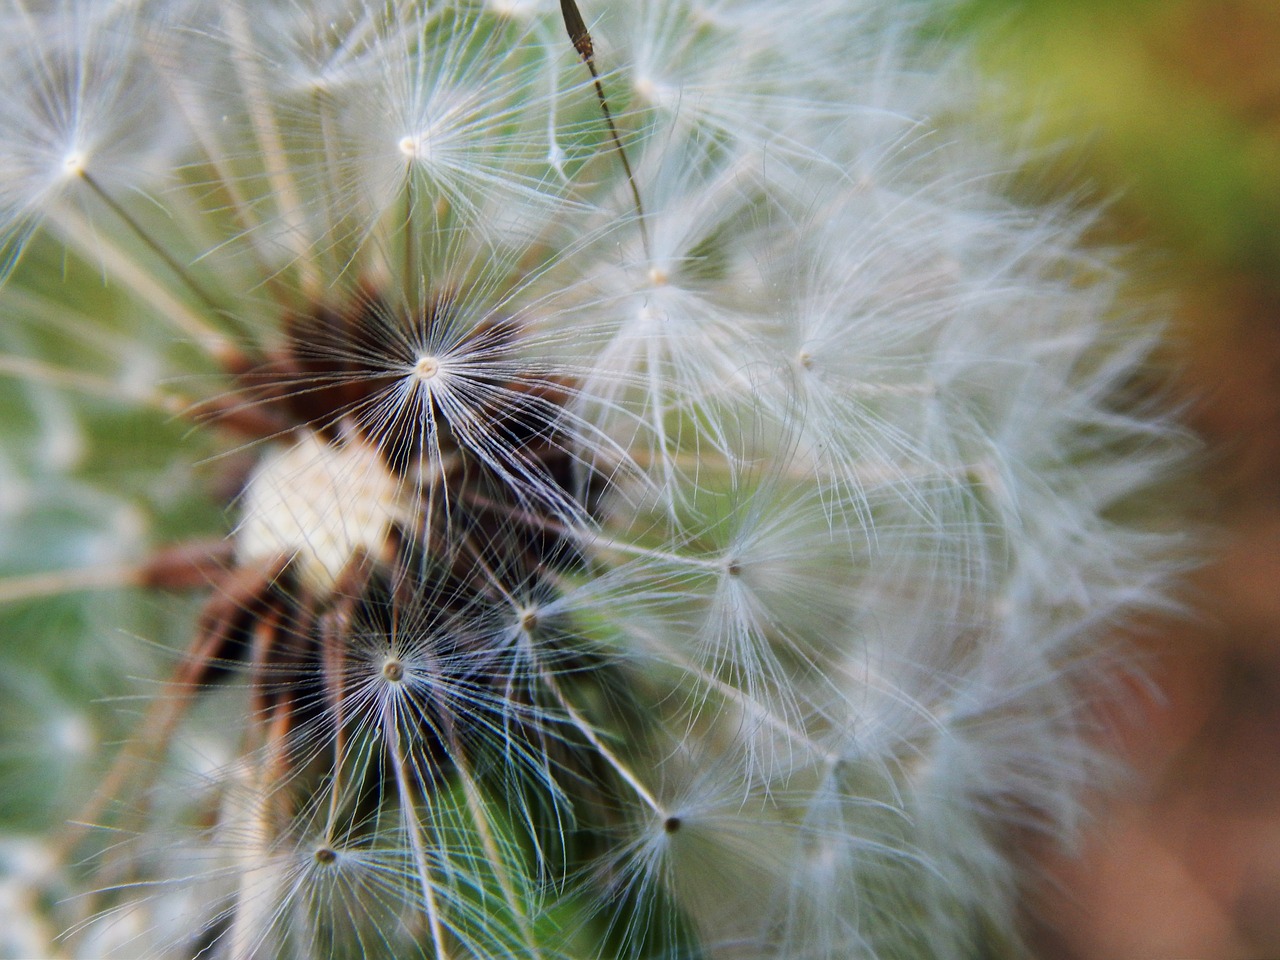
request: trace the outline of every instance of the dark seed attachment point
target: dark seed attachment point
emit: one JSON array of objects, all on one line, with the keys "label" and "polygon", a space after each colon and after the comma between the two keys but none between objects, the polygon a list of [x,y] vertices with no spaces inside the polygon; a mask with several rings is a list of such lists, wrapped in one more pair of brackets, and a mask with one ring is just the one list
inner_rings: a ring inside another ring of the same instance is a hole
[{"label": "dark seed attachment point", "polygon": [[676,816],[670,816],[665,819],[663,826],[666,833],[671,834],[678,832],[682,825],[682,821],[680,817]]},{"label": "dark seed attachment point", "polygon": [[336,861],[337,857],[336,853],[332,848],[325,846],[321,846],[314,851],[314,858],[316,862],[322,865],[329,865]]}]

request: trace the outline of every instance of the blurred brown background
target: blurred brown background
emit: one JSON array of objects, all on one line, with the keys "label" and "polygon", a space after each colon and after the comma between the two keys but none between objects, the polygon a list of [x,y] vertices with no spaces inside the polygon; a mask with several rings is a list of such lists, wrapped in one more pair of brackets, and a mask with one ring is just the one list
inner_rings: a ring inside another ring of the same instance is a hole
[{"label": "blurred brown background", "polygon": [[1139,294],[1155,294],[1174,316],[1170,340],[1173,392],[1188,404],[1188,421],[1203,436],[1204,485],[1194,509],[1221,531],[1208,563],[1192,577],[1187,594],[1194,616],[1147,632],[1139,639],[1163,695],[1146,697],[1120,733],[1139,775],[1108,808],[1092,831],[1083,860],[1046,859],[1039,940],[1043,960],[1275,960],[1280,957],[1280,0],[971,0],[959,21],[978,35],[985,65],[1006,91],[998,110],[1033,120],[1035,140],[1049,148],[1035,179],[1111,201],[1097,240],[1131,245]]}]

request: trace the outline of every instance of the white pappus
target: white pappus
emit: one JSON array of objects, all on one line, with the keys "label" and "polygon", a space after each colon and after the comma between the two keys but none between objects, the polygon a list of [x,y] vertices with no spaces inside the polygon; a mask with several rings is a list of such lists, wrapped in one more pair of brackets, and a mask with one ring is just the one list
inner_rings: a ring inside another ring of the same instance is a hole
[{"label": "white pappus", "polygon": [[1086,790],[1105,767],[1095,701],[1119,674],[1109,631],[1165,599],[1181,543],[1142,501],[1182,460],[1181,431],[1133,391],[1158,331],[1120,306],[1118,272],[1081,242],[1082,215],[1021,207],[1002,193],[1008,165],[966,118],[967,64],[917,33],[932,8],[909,0],[661,0],[583,4],[581,28],[557,4],[474,0],[8,0],[0,17],[0,404],[0,541],[6,553],[0,652],[29,710],[5,740],[56,727],[39,749],[5,749],[1,902],[12,918],[0,951],[63,957],[836,960],[1019,956],[1020,836],[1075,836]]}]

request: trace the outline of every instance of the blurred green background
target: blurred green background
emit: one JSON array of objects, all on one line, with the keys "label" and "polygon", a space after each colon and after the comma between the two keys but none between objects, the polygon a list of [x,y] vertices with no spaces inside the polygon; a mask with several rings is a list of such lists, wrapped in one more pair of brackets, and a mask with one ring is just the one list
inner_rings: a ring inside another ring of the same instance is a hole
[{"label": "blurred green background", "polygon": [[1157,237],[1180,255],[1208,269],[1275,276],[1280,264],[1280,57],[1280,4],[1265,0],[970,0],[961,4],[957,27],[980,33],[985,67],[1009,81],[1010,108],[1034,115],[1044,141],[1067,147],[1059,162],[1082,164],[1106,193],[1123,190],[1117,212],[1138,231]]},{"label": "blurred green background", "polygon": [[1161,693],[1135,691],[1136,706],[1117,725],[1139,774],[1096,824],[1082,862],[1045,855],[1040,942],[1044,960],[1258,960],[1280,957],[1280,3],[1275,0],[968,0],[948,15],[941,31],[973,33],[983,67],[998,85],[990,108],[1024,134],[1034,150],[1027,188],[1107,206],[1093,239],[1124,246],[1137,296],[1153,297],[1171,315],[1168,388],[1185,406],[1187,419],[1204,439],[1199,513],[1217,528],[1207,561],[1185,591],[1192,615],[1146,626],[1138,638]]}]

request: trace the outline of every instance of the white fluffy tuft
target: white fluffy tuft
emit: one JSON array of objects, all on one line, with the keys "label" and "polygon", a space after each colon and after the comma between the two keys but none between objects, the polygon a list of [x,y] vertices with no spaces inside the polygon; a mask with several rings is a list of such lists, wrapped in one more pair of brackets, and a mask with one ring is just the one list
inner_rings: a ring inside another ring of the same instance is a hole
[{"label": "white fluffy tuft", "polygon": [[[0,23],[0,304],[26,337],[5,330],[0,369],[31,387],[12,401],[43,429],[48,456],[4,459],[3,543],[16,545],[39,485],[109,451],[126,498],[175,530],[192,476],[217,478],[234,564],[200,623],[229,606],[190,690],[164,689],[174,745],[153,747],[157,789],[111,808],[137,842],[99,842],[97,879],[67,865],[47,911],[72,928],[65,950],[115,956],[811,960],[979,956],[992,929],[1017,948],[1014,836],[1072,834],[1084,819],[1083,793],[1105,768],[1092,697],[1114,679],[1110,629],[1165,598],[1179,539],[1138,508],[1181,458],[1177,428],[1132,397],[1157,331],[1124,315],[1114,270],[1080,243],[1085,217],[1018,206],[1003,194],[999,158],[963,120],[969,68],[912,39],[924,9],[896,0],[603,0],[581,3],[627,168],[553,2],[290,0],[135,3],[9,0]],[[87,721],[50,745],[62,770],[108,737]],[[118,402],[122,383],[133,420],[112,433],[82,396]],[[155,410],[183,415],[206,430],[176,431]],[[253,588],[252,568],[286,571]],[[52,920],[22,927],[24,949]]]}]

